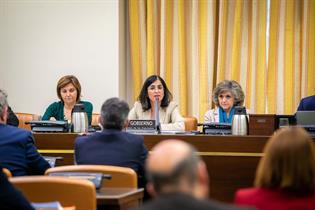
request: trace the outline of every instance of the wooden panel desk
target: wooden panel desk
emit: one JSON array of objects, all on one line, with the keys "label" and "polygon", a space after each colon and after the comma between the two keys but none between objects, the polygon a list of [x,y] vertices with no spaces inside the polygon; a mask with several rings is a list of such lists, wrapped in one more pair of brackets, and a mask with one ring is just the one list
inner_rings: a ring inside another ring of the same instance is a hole
[{"label": "wooden panel desk", "polygon": [[[252,186],[255,174],[256,167],[259,160],[262,155],[263,148],[269,137],[267,136],[220,136],[198,135],[144,135],[145,146],[150,150],[154,145],[163,140],[168,139],[180,139],[195,146],[206,163],[210,177],[210,198],[232,203],[235,191],[239,188]],[[57,162],[57,165],[66,165],[73,164],[73,155],[74,141],[77,134],[66,133],[62,134],[58,133],[34,133],[36,144],[39,150],[43,155],[52,156],[63,156],[65,160]]]},{"label": "wooden panel desk", "polygon": [[143,193],[143,189],[121,188],[101,188],[97,193],[97,201],[98,209],[115,210],[125,210],[133,208],[137,208],[142,203]]}]

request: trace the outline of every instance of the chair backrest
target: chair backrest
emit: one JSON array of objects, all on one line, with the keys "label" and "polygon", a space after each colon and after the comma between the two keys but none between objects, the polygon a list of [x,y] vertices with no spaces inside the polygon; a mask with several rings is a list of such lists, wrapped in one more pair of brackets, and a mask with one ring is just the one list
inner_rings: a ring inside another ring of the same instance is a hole
[{"label": "chair backrest", "polygon": [[2,168],[3,173],[9,178],[12,177],[12,173],[10,172],[11,171],[6,168]]},{"label": "chair backrest", "polygon": [[113,177],[109,180],[103,180],[103,187],[129,188],[137,188],[137,176],[136,172],[132,169],[131,168],[115,166],[103,165],[70,165],[68,166],[62,166],[51,168],[46,170],[45,174],[48,175],[51,173],[58,172],[87,172],[94,173],[96,172],[105,174],[109,174]]},{"label": "chair backrest", "polygon": [[96,192],[95,187],[91,181],[85,180],[79,180],[62,177],[38,176],[23,176],[19,177],[14,177],[9,179],[12,184],[24,194],[25,197],[31,202],[46,202],[59,201],[62,206],[75,206],[77,210],[96,210]]},{"label": "chair backrest", "polygon": [[197,130],[197,122],[198,122],[196,117],[188,116],[186,117],[184,117],[185,126],[185,130],[188,131]]},{"label": "chair backrest", "polygon": [[31,128],[30,124],[26,124],[24,123],[30,121],[35,120],[34,118],[34,114],[26,113],[17,112],[14,114],[18,117],[19,121],[19,128],[28,129],[26,130],[31,130]]},{"label": "chair backrest", "polygon": [[99,120],[100,114],[96,113],[93,113],[92,116],[92,120],[91,125],[93,126],[97,126],[99,124]]}]

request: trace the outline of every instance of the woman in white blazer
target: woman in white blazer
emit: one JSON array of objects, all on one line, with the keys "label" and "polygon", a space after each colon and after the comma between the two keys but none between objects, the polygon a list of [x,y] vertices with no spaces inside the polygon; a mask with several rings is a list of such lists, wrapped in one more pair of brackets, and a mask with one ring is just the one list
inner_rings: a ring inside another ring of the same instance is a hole
[{"label": "woman in white blazer", "polygon": [[139,119],[144,120],[155,120],[155,110],[158,110],[155,108],[156,100],[159,107],[159,115],[161,126],[161,130],[173,130],[184,131],[185,127],[184,120],[179,111],[178,106],[175,102],[172,101],[172,95],[167,87],[165,82],[160,76],[156,75],[152,75],[146,79],[143,85],[140,93],[138,97],[138,101],[135,102],[134,106],[129,113],[128,118],[130,120],[135,120]]}]

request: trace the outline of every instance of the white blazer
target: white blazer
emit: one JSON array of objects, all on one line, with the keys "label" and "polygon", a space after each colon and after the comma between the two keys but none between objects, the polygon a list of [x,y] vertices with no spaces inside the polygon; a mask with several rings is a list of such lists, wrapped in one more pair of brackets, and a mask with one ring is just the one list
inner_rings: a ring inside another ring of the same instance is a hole
[{"label": "white blazer", "polygon": [[[178,106],[175,102],[170,102],[170,103],[167,107],[159,109],[159,113],[161,125],[161,130],[173,130],[184,131],[185,129],[184,118],[180,115],[179,111]],[[138,100],[137,102],[135,102],[134,106],[130,111],[128,117],[129,120],[135,120],[139,119],[144,120],[151,120],[151,109],[148,110],[144,112],[141,104]]]}]

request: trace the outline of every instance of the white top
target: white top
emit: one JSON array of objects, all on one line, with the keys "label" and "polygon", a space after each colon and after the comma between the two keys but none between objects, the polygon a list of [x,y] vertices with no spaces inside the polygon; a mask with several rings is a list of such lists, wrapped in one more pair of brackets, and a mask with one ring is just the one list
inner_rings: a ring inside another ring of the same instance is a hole
[{"label": "white top", "polygon": [[219,108],[214,108],[216,109],[211,109],[206,112],[205,115],[204,119],[204,123],[208,123],[219,122]]},{"label": "white top", "polygon": [[[170,102],[170,103],[167,107],[163,108],[160,107],[159,112],[160,121],[161,125],[161,130],[173,130],[184,131],[185,129],[184,118],[180,115],[179,111],[178,106],[175,102]],[[136,119],[145,120],[151,120],[151,109],[148,110],[144,112],[141,104],[138,100],[137,102],[135,102],[134,106],[130,111],[128,117],[129,120],[138,120]]]},{"label": "white top", "polygon": [[[216,122],[215,123],[219,122],[219,108],[214,108],[216,109],[211,109],[206,112],[204,118],[204,123],[212,123]],[[246,110],[247,116],[250,112],[247,108]]]}]

